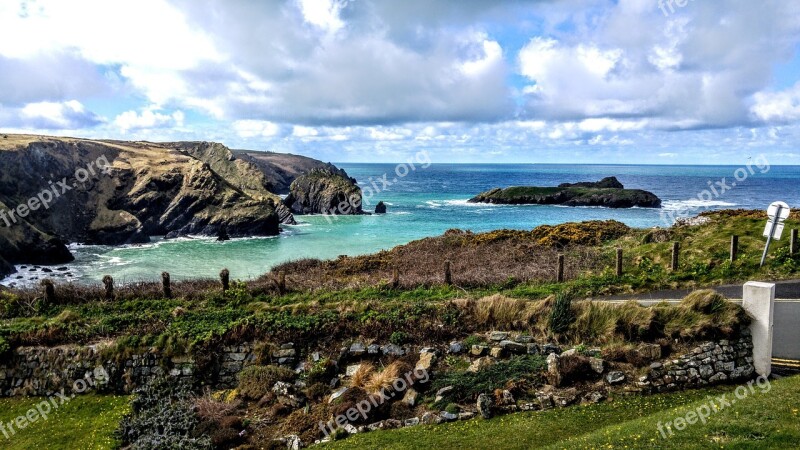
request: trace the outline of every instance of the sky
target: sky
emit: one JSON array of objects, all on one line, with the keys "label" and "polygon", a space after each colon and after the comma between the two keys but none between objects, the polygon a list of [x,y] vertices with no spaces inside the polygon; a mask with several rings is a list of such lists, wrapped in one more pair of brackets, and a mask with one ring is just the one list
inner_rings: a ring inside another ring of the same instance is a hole
[{"label": "sky", "polygon": [[0,0],[0,131],[112,139],[162,141],[190,140],[217,141],[234,148],[297,153],[333,162],[403,162],[424,149],[436,163],[532,163],[739,164],[763,154],[773,164],[800,164],[800,8],[795,0],[260,0]]}]

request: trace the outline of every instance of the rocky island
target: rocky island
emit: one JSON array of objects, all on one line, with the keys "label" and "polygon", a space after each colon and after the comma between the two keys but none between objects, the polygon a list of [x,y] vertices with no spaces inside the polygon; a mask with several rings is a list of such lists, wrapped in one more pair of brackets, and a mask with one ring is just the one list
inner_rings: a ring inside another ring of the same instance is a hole
[{"label": "rocky island", "polygon": [[[277,235],[281,224],[295,224],[293,212],[282,200],[280,194],[288,193],[290,185],[300,177],[313,171],[316,182],[305,188],[306,198],[350,198],[361,191],[344,172],[327,163],[295,155],[250,151],[232,151],[220,143],[206,142],[152,143],[20,135],[6,135],[0,138],[0,278],[14,272],[14,264],[61,264],[74,259],[66,244],[75,243],[114,245],[149,242],[151,236],[177,237],[190,235],[240,237]],[[328,202],[312,201],[295,211],[301,213],[339,213],[328,209]]]},{"label": "rocky island", "polygon": [[526,204],[558,205],[573,206],[598,206],[612,208],[630,208],[634,207],[657,208],[661,207],[661,200],[654,194],[647,191],[635,189],[627,189],[614,177],[607,177],[598,182],[565,183],[555,187],[511,187],[503,189],[497,188],[484,192],[469,200],[472,203],[509,204],[517,205]]}]

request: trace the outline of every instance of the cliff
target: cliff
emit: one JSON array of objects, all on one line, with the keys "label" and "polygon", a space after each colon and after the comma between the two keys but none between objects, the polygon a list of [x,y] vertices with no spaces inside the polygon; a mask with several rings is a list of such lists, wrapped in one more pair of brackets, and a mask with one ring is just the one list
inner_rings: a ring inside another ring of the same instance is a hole
[{"label": "cliff", "polygon": [[[148,242],[150,236],[217,235],[224,229],[230,237],[277,235],[281,223],[294,223],[293,215],[274,191],[300,173],[272,166],[268,158],[260,161],[256,152],[235,152],[218,143],[199,142],[150,143],[18,135],[9,135],[0,141],[0,275],[8,275],[7,263],[57,264],[70,261],[72,257],[64,244],[71,242],[111,245]],[[293,155],[272,158],[300,170],[307,166],[329,167],[324,163]]]},{"label": "cliff", "polygon": [[283,202],[294,212],[300,214],[316,214],[355,215],[364,214],[362,207],[362,194],[354,179],[348,177],[344,170],[335,170],[331,168],[316,169],[295,179],[290,188],[290,193]]},{"label": "cliff", "polygon": [[634,207],[657,208],[661,207],[661,200],[654,194],[645,190],[627,189],[614,177],[609,177],[597,182],[586,182],[571,184],[563,184],[557,187],[511,187],[503,189],[497,188],[480,194],[468,201],[473,203],[508,204],[533,204],[579,206],[598,206],[612,208],[629,208]]}]

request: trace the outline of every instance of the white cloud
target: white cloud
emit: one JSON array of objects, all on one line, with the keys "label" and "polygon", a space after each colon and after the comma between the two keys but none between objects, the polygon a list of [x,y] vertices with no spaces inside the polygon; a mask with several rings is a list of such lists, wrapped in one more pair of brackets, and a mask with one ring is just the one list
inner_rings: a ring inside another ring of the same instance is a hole
[{"label": "white cloud", "polygon": [[279,125],[269,121],[251,120],[241,120],[233,122],[233,127],[239,136],[244,138],[259,137],[272,137],[277,135],[280,133],[281,129]]},{"label": "white cloud", "polygon": [[339,17],[342,8],[346,5],[346,1],[340,0],[298,0],[299,5],[305,21],[326,31],[335,32],[343,28],[345,24]]},{"label": "white cloud", "polygon": [[766,122],[783,122],[796,121],[800,119],[800,82],[791,88],[784,91],[774,92],[760,92],[754,95],[754,103],[751,110],[753,114],[758,120]]},{"label": "white cloud", "polygon": [[143,130],[155,128],[178,127],[183,126],[185,116],[182,111],[176,111],[170,114],[164,114],[152,109],[146,109],[140,113],[135,111],[127,111],[120,114],[115,118],[113,123],[122,133],[126,133],[132,130]]},{"label": "white cloud", "polygon": [[77,100],[72,100],[63,102],[42,102],[30,103],[21,108],[18,124],[22,126],[38,128],[49,130],[69,130],[95,126],[103,122],[103,119],[88,110]]}]

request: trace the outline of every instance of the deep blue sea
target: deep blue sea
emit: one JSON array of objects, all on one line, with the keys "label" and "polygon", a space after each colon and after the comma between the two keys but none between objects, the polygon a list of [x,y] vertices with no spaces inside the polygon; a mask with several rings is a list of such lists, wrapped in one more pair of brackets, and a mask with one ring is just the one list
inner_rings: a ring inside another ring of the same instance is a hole
[{"label": "deep blue sea", "polygon": [[[781,200],[800,208],[800,166],[758,166],[756,160],[749,166],[544,165],[536,164],[504,165],[468,164],[397,165],[337,163],[358,181],[365,193],[365,210],[372,210],[379,199],[388,205],[388,215],[356,216],[299,216],[297,226],[284,226],[284,234],[270,238],[237,239],[221,243],[209,238],[158,240],[146,245],[116,247],[72,245],[77,260],[68,266],[70,280],[96,283],[107,273],[120,282],[156,280],[164,270],[170,272],[173,278],[215,277],[223,267],[229,268],[233,277],[243,279],[258,276],[280,262],[306,257],[324,258],[371,253],[456,228],[479,232],[505,228],[530,230],[538,225],[600,219],[614,219],[635,227],[667,226],[678,215],[694,215],[705,210],[727,208],[746,208],[765,209],[772,201]],[[520,185],[554,186],[564,182],[595,181],[607,176],[615,176],[627,187],[652,191],[664,201],[663,209],[635,209],[577,208],[539,205],[507,206],[466,203],[469,198],[490,188]],[[10,276],[3,284],[23,283],[34,275],[24,271],[22,281]],[[385,187],[382,178],[391,184]]]}]

